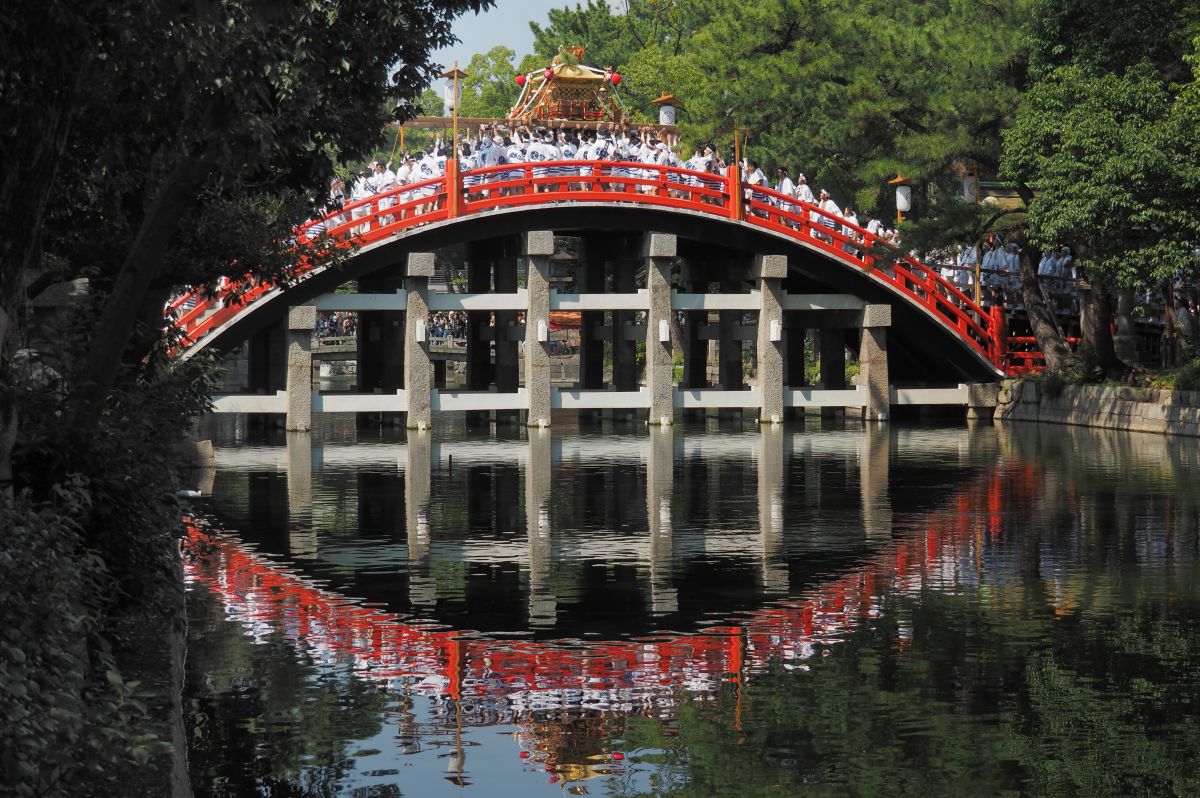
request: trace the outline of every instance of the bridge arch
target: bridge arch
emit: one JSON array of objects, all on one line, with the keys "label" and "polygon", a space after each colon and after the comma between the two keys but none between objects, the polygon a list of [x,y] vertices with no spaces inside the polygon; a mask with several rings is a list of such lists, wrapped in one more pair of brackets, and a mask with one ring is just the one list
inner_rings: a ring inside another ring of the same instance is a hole
[{"label": "bridge arch", "polygon": [[[311,359],[306,353],[318,308],[392,311],[390,345],[403,348],[400,373],[375,382],[373,393],[396,391],[392,400],[324,401],[314,392],[312,409],[403,411],[421,427],[433,410],[463,410],[528,411],[531,423],[547,424],[553,408],[648,408],[653,423],[669,423],[673,408],[758,408],[761,419],[780,420],[788,407],[860,406],[866,418],[886,419],[891,402],[988,405],[995,391],[974,392],[967,383],[996,383],[1003,360],[1002,318],[981,308],[931,268],[883,243],[870,232],[805,202],[741,182],[734,167],[721,177],[671,167],[602,162],[562,165],[507,165],[476,171],[466,182],[449,161],[446,175],[359,201],[297,230],[298,243],[322,234],[355,242],[356,252],[345,264],[310,271],[290,287],[233,286],[243,303],[198,302],[185,311],[178,300],[187,358],[206,349],[226,350],[285,317],[297,364],[287,355],[287,391],[277,391],[282,401],[234,404],[226,412],[283,412],[307,420]],[[431,393],[426,368],[433,366],[424,333],[427,313],[437,309],[468,311],[467,375],[473,396]],[[551,309],[582,312],[581,342],[602,341],[613,346],[613,378],[606,384],[595,344],[579,390],[550,387],[547,324]],[[583,237],[610,251],[614,238],[635,242],[625,252],[592,269],[581,293],[569,297],[552,292],[550,262],[558,233]],[[454,244],[474,245],[475,294],[430,295],[435,251]],[[331,293],[347,280],[382,282],[391,276],[407,287],[350,301]],[[804,377],[804,329],[820,330],[821,388],[809,389]],[[709,389],[702,349],[719,336],[720,374],[717,391]],[[756,340],[757,385],[746,389],[739,341]],[[856,388],[846,387],[841,367],[847,346],[859,348],[862,371]],[[489,241],[521,241],[530,288],[518,289],[514,245],[481,246]],[[958,384],[946,393],[898,394],[899,382]],[[689,315],[690,340],[682,342],[670,331],[679,311]],[[684,388],[676,388],[671,356],[683,343]],[[645,343],[645,384],[638,382],[634,340]],[[485,351],[495,340],[496,382],[471,378],[492,370]],[[684,292],[671,288],[681,264]],[[634,273],[645,273],[645,291],[634,284]],[[758,323],[744,324],[745,312],[756,312]],[[606,274],[597,287],[592,277],[602,269]],[[612,311],[612,324],[596,321]],[[707,291],[717,282],[721,297]]]},{"label": "bridge arch", "polygon": [[905,380],[978,382],[996,380],[1000,374],[982,347],[972,346],[954,320],[900,290],[882,271],[864,269],[827,251],[814,242],[746,221],[724,219],[688,209],[649,207],[596,202],[519,206],[428,223],[364,245],[342,268],[317,270],[290,287],[270,290],[230,315],[184,352],[186,358],[206,349],[228,350],[286,316],[289,307],[306,303],[346,282],[404,267],[408,253],[432,251],[456,244],[481,242],[533,231],[551,230],[562,235],[664,233],[678,236],[682,252],[709,251],[747,257],[767,254],[787,256],[789,271],[785,284],[789,291],[819,294],[848,294],[870,304],[890,304],[893,316],[890,353],[894,377]]}]

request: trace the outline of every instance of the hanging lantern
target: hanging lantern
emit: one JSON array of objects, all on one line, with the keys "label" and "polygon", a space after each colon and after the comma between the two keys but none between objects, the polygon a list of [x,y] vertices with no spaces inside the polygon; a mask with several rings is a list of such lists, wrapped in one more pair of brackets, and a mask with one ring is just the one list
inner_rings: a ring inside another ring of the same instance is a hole
[{"label": "hanging lantern", "polygon": [[554,74],[554,68],[548,67],[543,70],[543,76],[545,80],[549,80],[553,78]]},{"label": "hanging lantern", "polygon": [[516,85],[519,87],[524,87],[527,81],[526,75],[522,74],[518,74],[515,78]]},{"label": "hanging lantern", "polygon": [[622,78],[622,74],[614,72],[609,75],[609,81],[615,86],[620,85]]}]

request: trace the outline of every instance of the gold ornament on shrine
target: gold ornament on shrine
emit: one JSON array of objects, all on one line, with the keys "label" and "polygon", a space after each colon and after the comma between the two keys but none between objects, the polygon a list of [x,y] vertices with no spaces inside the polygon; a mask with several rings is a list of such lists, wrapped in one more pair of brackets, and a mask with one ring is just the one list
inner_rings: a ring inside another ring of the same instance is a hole
[{"label": "gold ornament on shrine", "polygon": [[621,75],[608,67],[601,69],[580,63],[586,49],[582,46],[560,47],[550,66],[540,71],[536,70],[516,77],[521,93],[506,119],[517,124],[542,124],[561,121],[621,123],[626,122],[627,114],[621,102],[617,89],[621,81]]}]

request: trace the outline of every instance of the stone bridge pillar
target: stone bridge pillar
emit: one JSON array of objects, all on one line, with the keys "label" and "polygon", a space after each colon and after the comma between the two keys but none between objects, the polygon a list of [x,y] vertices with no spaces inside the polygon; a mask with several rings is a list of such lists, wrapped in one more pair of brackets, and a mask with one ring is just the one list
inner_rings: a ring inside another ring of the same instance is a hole
[{"label": "stone bridge pillar", "polygon": [[646,330],[646,379],[650,395],[649,425],[673,425],[674,408],[673,349],[670,332],[673,318],[671,283],[671,271],[677,252],[677,236],[651,233],[645,243],[645,254],[647,262],[647,284],[649,307]]},{"label": "stone bridge pillar", "polygon": [[317,314],[315,306],[299,306],[290,308],[288,313],[286,393],[287,399],[286,430],[290,432],[308,432],[312,425],[312,392],[313,388],[312,365],[312,339],[315,331]]},{"label": "stone bridge pillar", "polygon": [[860,368],[859,383],[866,391],[866,403],[863,409],[864,421],[888,421],[890,414],[890,388],[887,349],[887,328],[891,326],[891,306],[879,304],[864,306],[859,359]]},{"label": "stone bridge pillar", "polygon": [[[548,339],[550,258],[554,253],[554,231],[535,231],[525,235],[523,245],[524,253],[527,259],[527,309],[525,323],[525,382],[528,398],[527,426],[544,428],[550,426],[552,397],[550,373],[550,360]],[[544,330],[547,340],[538,340]]]},{"label": "stone bridge pillar", "polygon": [[[428,332],[426,328],[429,314],[428,281],[434,275],[435,257],[433,252],[409,253],[406,269],[407,305],[405,320],[404,382],[407,400],[406,426],[410,429],[429,429],[432,423],[430,374],[431,364],[428,349]],[[418,336],[418,322],[424,332]]]},{"label": "stone bridge pillar", "polygon": [[760,294],[760,304],[757,329],[757,379],[762,399],[759,417],[759,423],[778,424],[784,420],[784,377],[787,352],[787,342],[784,335],[782,302],[783,298],[782,280],[787,276],[788,266],[787,257],[783,255],[756,256],[754,265]]}]

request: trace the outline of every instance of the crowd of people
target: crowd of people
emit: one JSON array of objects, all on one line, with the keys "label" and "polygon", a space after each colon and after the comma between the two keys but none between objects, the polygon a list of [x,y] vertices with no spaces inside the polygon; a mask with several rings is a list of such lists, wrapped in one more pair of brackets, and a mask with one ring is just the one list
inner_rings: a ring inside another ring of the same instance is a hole
[{"label": "crowd of people", "polygon": [[[465,312],[455,311],[430,312],[427,322],[428,335],[434,339],[445,339],[464,340],[467,335],[467,316]],[[319,338],[347,337],[356,335],[358,328],[358,317],[355,312],[319,312],[315,332]]]},{"label": "crowd of people", "polygon": [[[669,192],[676,197],[693,197],[705,203],[720,204],[734,153],[724,157],[715,143],[698,144],[685,161],[677,151],[680,141],[673,135],[658,136],[652,127],[617,129],[596,125],[591,129],[558,129],[480,125],[475,135],[463,135],[457,146],[464,190],[468,198],[524,191],[523,186],[503,185],[506,181],[519,181],[525,177],[524,165],[531,164],[537,192],[583,189],[623,191],[632,186],[645,193],[658,191],[656,166],[689,171],[668,173]],[[403,153],[396,161],[374,161],[354,174],[349,184],[339,176],[331,179],[327,204],[318,211],[306,234],[311,240],[334,226],[371,215],[370,203],[355,204],[381,194],[376,204],[380,212],[397,207],[397,213],[380,215],[379,223],[386,226],[407,213],[419,216],[437,205],[439,190],[428,182],[444,175],[449,150],[439,137],[430,150]],[[767,205],[800,216],[802,209],[788,199],[816,206],[810,213],[812,221],[851,239],[842,245],[848,249],[864,240],[858,226],[889,243],[899,244],[899,234],[866,211],[861,220],[852,207],[841,208],[825,189],[815,194],[802,173],[792,179],[787,166],[778,167],[775,182],[769,181],[756,160],[744,158],[738,163],[750,214],[767,215]],[[594,184],[591,180],[595,163],[606,163],[605,181]],[[816,231],[815,236],[831,244],[833,237]],[[503,170],[504,165],[522,165],[520,170]],[[368,219],[355,232],[369,228]],[[350,204],[349,219],[341,210]],[[800,226],[794,218],[784,224]]]},{"label": "crowd of people", "polygon": [[[469,199],[525,191],[526,165],[530,165],[536,191],[581,190],[660,191],[659,166],[687,171],[666,173],[670,194],[718,204],[724,202],[730,165],[736,161],[733,151],[724,156],[715,143],[700,143],[685,160],[675,135],[659,135],[654,128],[618,128],[597,124],[590,128],[560,129],[479,125],[478,130],[461,136],[457,146],[463,189]],[[387,225],[406,214],[420,215],[437,206],[442,190],[429,182],[444,175],[451,150],[440,137],[429,150],[407,152],[394,161],[373,161],[347,181],[335,176],[330,182],[329,199],[306,234],[313,239],[330,227],[372,215],[371,203],[359,202],[377,196],[378,224]],[[793,175],[786,165],[777,168],[772,182],[755,159],[743,158],[738,164],[748,213],[764,217],[772,212],[782,224],[798,229],[807,206],[814,238],[852,253],[877,240],[900,247],[900,233],[866,210],[860,215],[848,203],[843,209],[824,188],[814,192],[803,172]],[[957,252],[931,256],[929,264],[970,298],[975,296],[977,283],[982,305],[1021,310],[1024,304],[1019,278],[1020,244],[994,236],[960,246]],[[1037,278],[1057,311],[1079,313],[1075,261],[1070,246],[1057,246],[1040,253]],[[1175,309],[1163,297],[1152,292],[1141,298],[1154,322],[1171,315],[1182,329],[1200,328],[1193,306],[1186,299]],[[434,314],[428,324],[434,337],[456,337],[465,334],[465,320],[450,314]],[[603,182],[592,179],[597,162],[605,164]],[[366,218],[353,232],[364,231],[373,222]],[[521,165],[519,170],[503,170],[505,165]]]},{"label": "crowd of people", "polygon": [[335,312],[328,313],[318,313],[316,333],[320,338],[337,337],[348,337],[357,334],[357,315],[349,312]]}]

